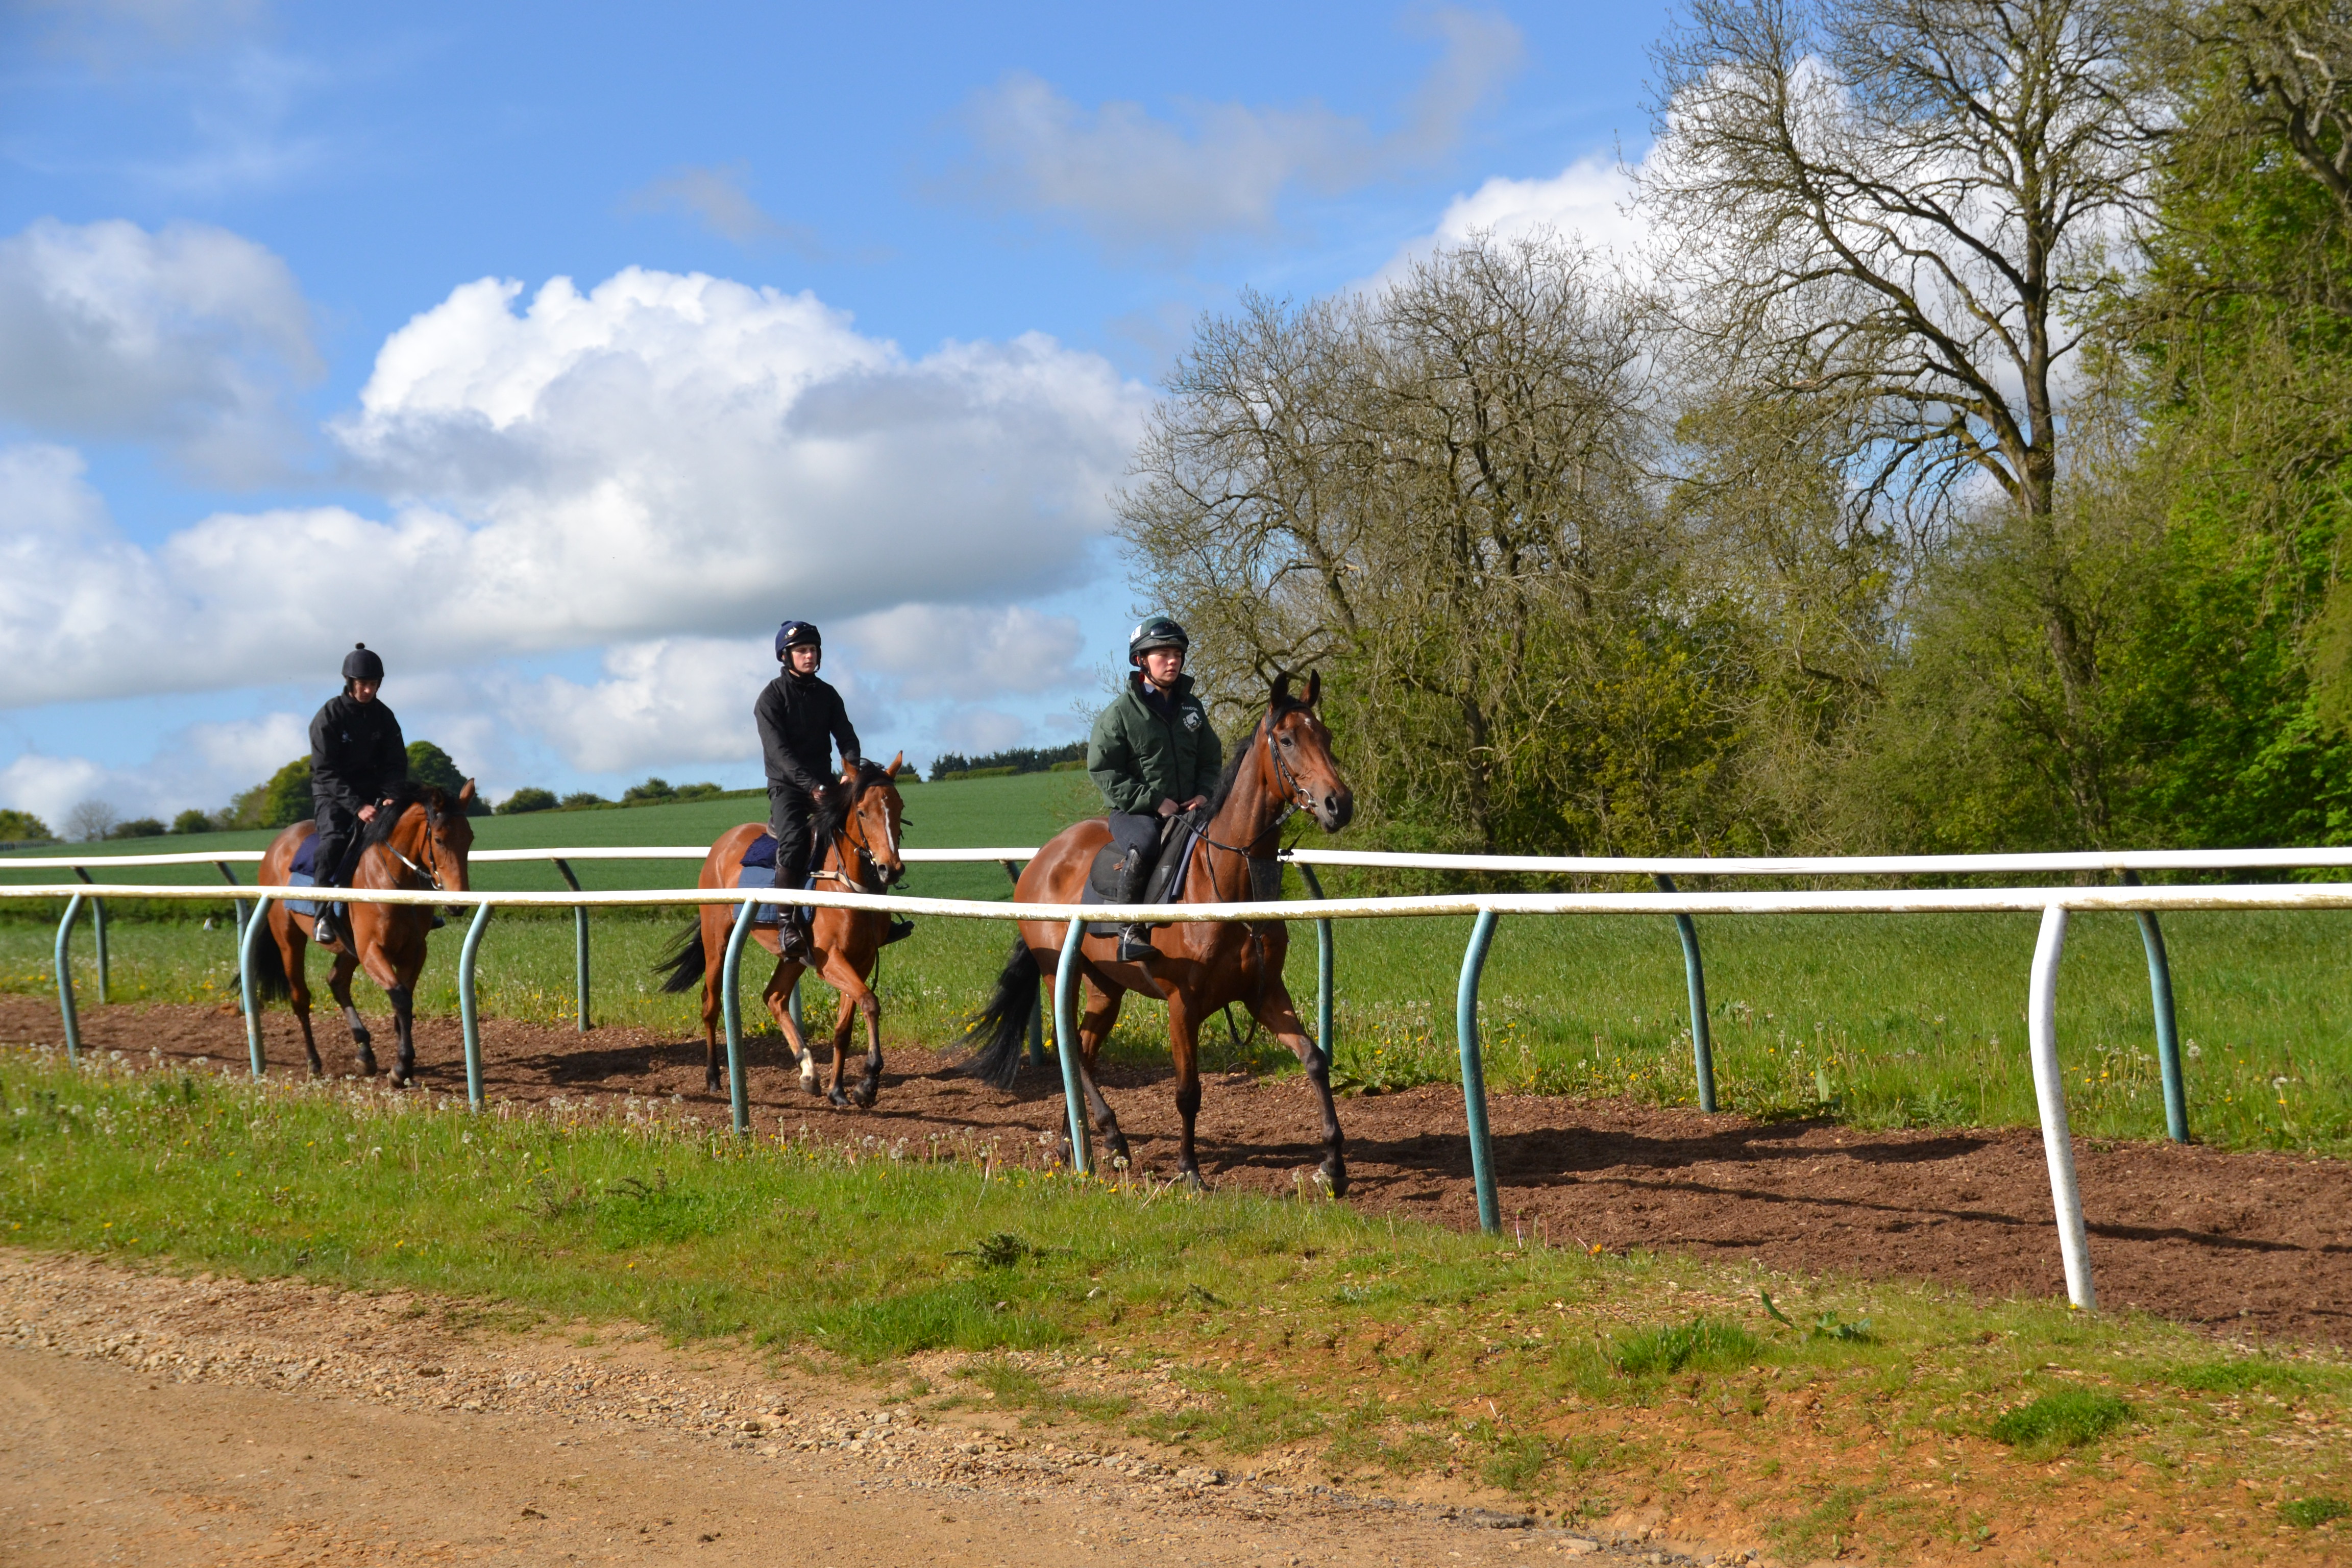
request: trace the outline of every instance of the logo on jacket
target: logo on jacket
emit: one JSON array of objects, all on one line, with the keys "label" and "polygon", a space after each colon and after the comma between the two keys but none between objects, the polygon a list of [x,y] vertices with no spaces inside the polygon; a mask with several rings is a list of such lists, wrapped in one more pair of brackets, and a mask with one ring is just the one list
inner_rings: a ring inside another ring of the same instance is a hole
[{"label": "logo on jacket", "polygon": [[1182,721],[1187,731],[1197,731],[1202,721],[1202,712],[1197,706],[1186,709],[1182,716]]}]

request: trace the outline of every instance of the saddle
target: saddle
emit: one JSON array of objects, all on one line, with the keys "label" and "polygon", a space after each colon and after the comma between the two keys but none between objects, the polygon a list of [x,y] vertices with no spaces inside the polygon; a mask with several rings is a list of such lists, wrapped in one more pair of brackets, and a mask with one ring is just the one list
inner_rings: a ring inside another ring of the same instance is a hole
[{"label": "saddle", "polygon": [[[1160,852],[1148,879],[1142,901],[1147,904],[1175,902],[1181,898],[1192,849],[1208,826],[1199,814],[1176,814],[1162,821]],[[1099,848],[1089,868],[1087,882],[1078,902],[1083,906],[1114,906],[1118,904],[1119,847],[1115,841]],[[1116,935],[1126,922],[1089,921],[1087,934],[1098,936]]]},{"label": "saddle", "polygon": [[[733,886],[747,889],[772,889],[776,886],[778,842],[772,834],[763,832],[748,846],[739,864]],[[782,923],[784,904],[761,903],[755,906],[751,919],[754,927],[777,927]],[[814,909],[803,906],[800,911],[803,923],[813,922]],[[813,875],[803,885],[803,889],[815,885]]]},{"label": "saddle", "polygon": [[[316,885],[316,858],[319,838],[313,835],[304,838],[298,847],[289,865],[288,885],[297,887],[311,887]],[[287,907],[290,912],[316,918],[322,912],[322,906],[348,914],[340,901],[314,900],[288,900]]]}]

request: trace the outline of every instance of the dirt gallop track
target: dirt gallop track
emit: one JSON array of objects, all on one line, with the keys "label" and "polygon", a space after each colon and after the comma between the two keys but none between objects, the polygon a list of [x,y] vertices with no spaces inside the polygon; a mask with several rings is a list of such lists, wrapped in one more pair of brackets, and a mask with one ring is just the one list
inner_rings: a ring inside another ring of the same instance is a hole
[{"label": "dirt gallop track", "polygon": [[[1758,1124],[1736,1116],[1542,1097],[1497,1097],[1491,1109],[1507,1223],[1553,1241],[1759,1260],[1771,1268],[1934,1280],[1996,1296],[2061,1297],[2063,1279],[2040,1135],[2033,1129],[1864,1131],[1826,1122]],[[2234,1336],[2271,1335],[2352,1345],[2352,1163],[2077,1139],[2076,1151],[2102,1306],[2137,1308]],[[1060,1123],[1059,1079],[1033,1070],[1009,1097],[949,1073],[949,1058],[897,1046],[874,1110],[839,1113],[807,1097],[776,1039],[752,1041],[750,1091],[756,1125],[826,1138],[923,1142],[934,1135],[1031,1142]],[[702,1093],[701,1042],[622,1028],[574,1031],[494,1019],[485,1024],[486,1089],[493,1100],[618,1103],[628,1097],[681,1097],[680,1111],[724,1120],[726,1101]],[[1433,1087],[1342,1102],[1357,1205],[1466,1227],[1475,1221],[1459,1091]],[[1312,1100],[1301,1082],[1231,1077],[1210,1081],[1201,1119],[1202,1166],[1213,1186],[1288,1192],[1314,1161]],[[84,1045],[173,1064],[244,1062],[242,1017],[196,1006],[118,1006],[84,1011]],[[1113,1072],[1108,1087],[1141,1166],[1172,1167],[1177,1124],[1167,1083],[1153,1074]],[[464,1093],[456,1022],[424,1018],[417,1026],[425,1085],[438,1093]],[[56,1009],[37,996],[0,996],[0,1040],[57,1042]],[[267,1016],[272,1071],[290,1074],[302,1058],[290,1018],[281,1010]]]}]

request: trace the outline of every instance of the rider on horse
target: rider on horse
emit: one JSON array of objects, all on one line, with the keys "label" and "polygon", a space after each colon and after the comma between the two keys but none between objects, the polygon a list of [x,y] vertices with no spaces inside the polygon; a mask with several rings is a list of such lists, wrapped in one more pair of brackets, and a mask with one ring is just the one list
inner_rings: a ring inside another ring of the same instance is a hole
[{"label": "rider on horse", "polygon": [[[1214,788],[1223,763],[1221,742],[1182,668],[1190,640],[1184,629],[1169,616],[1154,614],[1137,625],[1130,636],[1129,662],[1135,668],[1119,696],[1097,716],[1091,733],[1086,767],[1109,805],[1108,827],[1120,854],[1116,902],[1139,903],[1171,817],[1202,806]],[[1153,954],[1147,925],[1133,922],[1123,927],[1117,955],[1119,962],[1142,962]]]},{"label": "rider on horse", "polygon": [[[775,888],[797,889],[806,885],[812,851],[812,826],[818,799],[835,777],[827,764],[832,745],[837,743],[845,771],[853,771],[860,760],[860,744],[835,689],[816,676],[822,662],[821,635],[814,624],[789,619],[779,628],[774,647],[783,668],[755,700],[754,712],[761,743],[771,805],[769,826],[776,841]],[[778,934],[782,956],[790,959],[808,954],[808,936],[796,905],[785,905]]]},{"label": "rider on horse", "polygon": [[[352,853],[362,825],[373,821],[380,803],[407,776],[408,761],[397,717],[377,696],[385,672],[380,656],[358,643],[342,662],[343,691],[324,704],[310,725],[311,783],[317,823],[313,864],[314,883],[320,888],[348,886]],[[348,924],[336,907],[321,900],[317,903],[321,938],[352,945]]]}]

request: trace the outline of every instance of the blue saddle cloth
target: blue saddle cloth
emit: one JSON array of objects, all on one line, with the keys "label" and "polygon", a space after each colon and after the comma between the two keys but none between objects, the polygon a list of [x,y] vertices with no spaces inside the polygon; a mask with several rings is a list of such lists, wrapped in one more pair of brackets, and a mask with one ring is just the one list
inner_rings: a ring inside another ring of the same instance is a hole
[{"label": "blue saddle cloth", "polygon": [[[734,884],[737,888],[771,889],[775,888],[777,841],[772,834],[763,833],[746,848],[740,862]],[[774,927],[782,922],[783,905],[762,902],[755,907],[752,921],[754,925]],[[803,921],[813,920],[814,910],[803,907],[802,913]],[[803,887],[814,886],[813,876]]]},{"label": "blue saddle cloth", "polygon": [[[289,868],[288,885],[298,887],[315,887],[315,866],[318,839],[315,835],[303,838],[297,848]],[[320,902],[310,900],[289,900],[287,906],[291,912],[315,917],[320,912]]]}]

